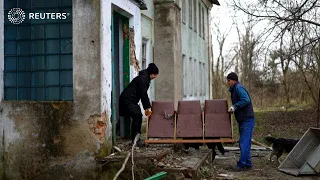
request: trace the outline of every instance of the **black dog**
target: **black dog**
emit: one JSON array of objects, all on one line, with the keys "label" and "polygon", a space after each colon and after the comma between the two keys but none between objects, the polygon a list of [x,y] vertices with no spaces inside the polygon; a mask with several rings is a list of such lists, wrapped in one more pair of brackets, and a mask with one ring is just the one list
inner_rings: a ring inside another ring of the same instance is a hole
[{"label": "black dog", "polygon": [[[192,147],[196,149],[197,150],[199,150],[199,147],[202,146],[202,143],[184,143],[184,147],[186,151],[187,149],[188,151],[189,147]],[[191,137],[189,138],[185,138],[183,139],[190,140],[195,140],[200,138],[195,137]]]},{"label": "black dog", "polygon": [[215,159],[216,153],[215,149],[217,145],[217,147],[218,149],[222,155],[224,155],[226,151],[223,146],[221,142],[217,142],[219,143],[207,143],[208,148],[211,149],[212,149],[212,161]]},{"label": "black dog", "polygon": [[[206,144],[209,149],[212,149],[212,162],[215,158],[216,154],[216,145],[218,149],[222,155],[224,155],[226,151],[225,150],[221,142],[216,142],[218,143],[208,143]],[[199,143],[186,143],[184,144],[185,150],[188,150],[190,146],[191,147],[196,148],[194,149],[199,150],[199,147],[203,144]]]},{"label": "black dog", "polygon": [[269,136],[265,137],[265,139],[266,141],[272,144],[272,152],[270,156],[270,162],[273,156],[275,156],[277,157],[277,161],[280,163],[281,163],[279,159],[283,153],[284,152],[289,153],[294,147],[298,142],[300,140],[292,139],[280,138],[276,138]]}]

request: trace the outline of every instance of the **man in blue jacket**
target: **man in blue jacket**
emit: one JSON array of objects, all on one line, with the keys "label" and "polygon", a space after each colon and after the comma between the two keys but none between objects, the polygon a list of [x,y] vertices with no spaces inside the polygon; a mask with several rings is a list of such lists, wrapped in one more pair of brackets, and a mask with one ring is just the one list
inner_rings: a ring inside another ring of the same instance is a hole
[{"label": "man in blue jacket", "polygon": [[231,94],[232,105],[228,111],[231,113],[234,113],[237,122],[239,126],[239,131],[240,137],[239,142],[240,152],[241,152],[239,160],[234,168],[235,171],[247,170],[252,168],[251,153],[250,154],[251,148],[251,142],[254,126],[254,112],[251,99],[248,92],[245,87],[238,82],[238,77],[236,73],[232,72],[227,75],[227,83],[229,87]]}]

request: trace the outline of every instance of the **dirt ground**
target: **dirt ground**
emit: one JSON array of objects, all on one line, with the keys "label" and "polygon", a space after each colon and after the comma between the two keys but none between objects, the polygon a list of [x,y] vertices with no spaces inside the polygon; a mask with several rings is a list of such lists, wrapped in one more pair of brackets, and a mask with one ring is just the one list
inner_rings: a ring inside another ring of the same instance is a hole
[{"label": "dirt ground", "polygon": [[[231,167],[235,165],[238,159],[240,154],[238,150],[231,150],[223,156],[220,153],[213,162],[207,159],[198,172],[198,179],[206,180],[219,179],[253,179],[288,180],[295,179],[299,180],[320,179],[320,176],[301,176],[297,177],[286,174],[278,170],[279,163],[269,161],[270,150],[252,150],[253,169],[245,172],[234,172]],[[291,138],[299,139],[304,134],[309,127],[313,127],[316,123],[315,112],[312,108],[305,110],[299,110],[289,111],[286,113],[283,111],[266,111],[256,112],[256,123],[253,138],[260,143],[266,143],[263,138],[270,134],[276,137]],[[194,157],[200,154],[191,147],[188,154],[182,151],[174,152],[172,149],[170,154],[161,160],[156,160],[152,159],[145,161],[137,162],[136,169],[137,172],[136,179],[143,179],[148,177],[167,168],[176,168],[181,166],[181,162],[187,162],[184,158],[197,159]],[[125,143],[121,140],[117,140],[117,143],[120,148],[126,151],[131,150],[130,140],[123,140]],[[153,148],[149,146],[149,150],[142,148],[137,149],[136,152],[140,154],[153,154],[147,152],[149,151],[154,152],[168,146]],[[183,173],[173,175],[170,173],[164,180],[187,179]],[[131,179],[131,166],[128,162],[128,174],[123,173],[120,179]],[[238,139],[237,125],[234,121],[234,139]],[[228,147],[237,147],[239,144],[227,144]],[[116,172],[120,168],[111,165],[114,170]],[[285,159],[286,153],[281,158],[282,162]],[[142,139],[146,139],[143,135]],[[203,146],[202,149],[207,147]],[[164,169],[159,168],[160,166]]]},{"label": "dirt ground", "polygon": [[[234,144],[234,146],[225,146],[227,152],[223,156],[217,151],[218,154],[213,162],[210,155],[200,167],[197,172],[197,179],[205,180],[222,179],[250,179],[254,180],[258,179],[267,180],[301,180],[299,179],[306,180],[320,179],[320,176],[301,176],[297,177],[283,173],[277,169],[279,165],[276,161],[270,162],[269,157],[271,150],[263,147],[253,146],[252,154],[253,168],[254,169],[242,172],[234,172],[232,168],[236,163],[239,158],[240,153],[236,146],[238,144]],[[177,172],[170,172],[166,169],[175,169],[179,168],[184,169],[189,169],[199,162],[204,155],[208,150],[206,146],[201,146],[199,151],[192,148],[187,152],[180,149],[176,151],[172,149],[169,154],[162,158],[157,160],[155,159],[150,159],[143,161],[137,160],[136,171],[136,178],[141,179],[149,177],[158,172],[164,171],[168,172],[168,176],[162,180],[182,180],[191,179],[188,174]],[[134,151],[138,153],[149,154],[155,153],[156,150],[161,150],[161,145],[150,145],[145,148],[138,148]],[[122,175],[123,179],[131,179],[131,163],[127,164],[128,172]],[[127,142],[117,144],[125,151],[129,151],[130,146]],[[164,145],[163,149],[169,148],[173,145]],[[281,157],[281,161],[285,160],[286,154]],[[143,172],[143,174],[139,174],[139,172]]]},{"label": "dirt ground", "polygon": [[[307,180],[320,179],[320,175],[312,176],[300,176],[296,177],[282,172],[277,169],[279,165],[276,161],[270,162],[269,157],[271,151],[262,150],[252,150],[253,169],[251,170],[240,172],[234,172],[231,167],[234,166],[239,158],[240,152],[238,151],[228,151],[223,157],[220,153],[214,161],[203,166],[200,171],[201,177],[202,180],[217,179],[250,179],[254,180],[258,179],[265,180],[293,180],[291,179],[298,180]],[[285,160],[286,154],[281,157],[281,161]]]}]

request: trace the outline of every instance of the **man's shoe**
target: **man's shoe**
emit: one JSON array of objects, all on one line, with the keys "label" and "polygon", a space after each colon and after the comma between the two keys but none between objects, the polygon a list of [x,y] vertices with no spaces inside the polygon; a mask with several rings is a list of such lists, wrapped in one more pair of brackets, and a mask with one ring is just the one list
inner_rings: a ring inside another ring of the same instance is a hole
[{"label": "man's shoe", "polygon": [[241,167],[237,165],[233,167],[232,166],[232,170],[236,172],[245,171],[246,169],[246,167]]},{"label": "man's shoe", "polygon": [[246,166],[246,170],[252,170],[252,166]]}]

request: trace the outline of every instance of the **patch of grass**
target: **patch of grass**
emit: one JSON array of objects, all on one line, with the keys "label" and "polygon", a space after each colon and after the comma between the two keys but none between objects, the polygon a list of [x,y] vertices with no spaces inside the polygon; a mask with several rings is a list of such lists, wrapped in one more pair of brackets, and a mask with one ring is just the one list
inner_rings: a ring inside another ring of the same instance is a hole
[{"label": "patch of grass", "polygon": [[291,111],[302,110],[306,110],[311,109],[312,106],[313,108],[313,104],[310,102],[302,102],[304,103],[292,101],[290,106],[289,107],[285,107],[288,105],[282,104],[276,104],[272,106],[266,107],[259,107],[255,106],[254,109],[255,112],[263,112],[280,111]]},{"label": "patch of grass", "polygon": [[[282,111],[255,111],[255,124],[253,136],[253,139],[262,143],[266,143],[263,139],[269,134],[275,137],[292,138],[296,139],[301,138],[304,133],[311,127],[316,127],[316,116],[315,109],[306,109],[302,110],[291,108],[293,109],[286,111],[288,112]],[[234,120],[234,116],[232,116],[233,126],[234,139],[239,139],[238,125],[236,121]]]}]

